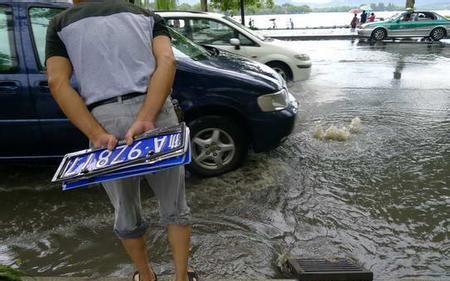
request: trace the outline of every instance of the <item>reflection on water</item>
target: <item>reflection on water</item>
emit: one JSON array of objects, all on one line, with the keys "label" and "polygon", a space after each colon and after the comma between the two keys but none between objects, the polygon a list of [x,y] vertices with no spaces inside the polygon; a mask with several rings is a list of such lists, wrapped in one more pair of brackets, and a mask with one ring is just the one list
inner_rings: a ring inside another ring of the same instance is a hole
[{"label": "reflection on water", "polygon": [[[290,139],[280,147],[268,153],[251,155],[243,168],[220,177],[206,179],[188,178],[188,199],[195,217],[192,265],[205,278],[234,277],[281,277],[277,266],[281,258],[289,255],[331,257],[352,257],[374,272],[377,280],[404,277],[448,278],[450,270],[450,207],[450,83],[449,79],[450,58],[448,46],[439,50],[429,50],[426,45],[409,44],[377,46],[352,44],[345,41],[331,42],[292,42],[311,56],[313,60],[311,79],[290,87],[301,103],[300,118]],[[103,191],[98,187],[62,193],[57,186],[49,184],[54,167],[2,167],[0,174],[0,263],[18,264],[22,270],[33,275],[128,276],[134,271],[112,232],[112,210]],[[148,190],[143,190],[145,216],[153,222],[147,237],[154,247],[150,254],[157,273],[167,274],[171,272],[170,258],[164,230],[158,223],[157,203]],[[324,128],[347,125],[357,115],[363,125],[359,134],[352,134],[344,143],[313,138],[314,129],[321,124]],[[395,79],[392,74],[398,67],[402,62],[401,79]]]}]

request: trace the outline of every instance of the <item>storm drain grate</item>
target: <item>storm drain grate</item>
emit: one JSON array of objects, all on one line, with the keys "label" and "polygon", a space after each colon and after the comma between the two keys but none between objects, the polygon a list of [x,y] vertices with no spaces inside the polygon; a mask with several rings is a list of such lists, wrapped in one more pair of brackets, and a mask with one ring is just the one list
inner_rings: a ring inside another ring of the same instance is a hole
[{"label": "storm drain grate", "polygon": [[287,263],[292,273],[301,281],[373,281],[373,273],[362,268],[350,260],[341,258],[337,259],[309,258],[288,258]]}]

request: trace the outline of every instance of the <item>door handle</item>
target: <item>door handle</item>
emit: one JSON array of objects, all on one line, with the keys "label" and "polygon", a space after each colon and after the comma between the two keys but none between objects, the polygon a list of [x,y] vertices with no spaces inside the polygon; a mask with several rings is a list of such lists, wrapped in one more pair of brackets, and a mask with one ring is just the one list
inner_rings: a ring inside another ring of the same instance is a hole
[{"label": "door handle", "polygon": [[0,94],[16,94],[19,88],[19,83],[14,81],[0,81]]},{"label": "door handle", "polygon": [[40,81],[38,84],[40,90],[43,91],[49,91],[49,88],[48,81]]}]

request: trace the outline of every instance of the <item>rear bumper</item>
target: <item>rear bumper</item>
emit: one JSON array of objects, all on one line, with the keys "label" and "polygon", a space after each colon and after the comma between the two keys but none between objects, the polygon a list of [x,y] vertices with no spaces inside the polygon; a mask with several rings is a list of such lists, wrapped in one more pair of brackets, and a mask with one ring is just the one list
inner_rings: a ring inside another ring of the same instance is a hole
[{"label": "rear bumper", "polygon": [[260,152],[272,149],[280,145],[284,141],[285,141],[294,129],[297,118],[298,107],[299,107],[298,103],[295,99],[292,100],[287,108],[283,110],[274,112],[262,112],[253,116],[249,120],[249,125],[252,137],[251,142],[252,147],[255,152]]}]

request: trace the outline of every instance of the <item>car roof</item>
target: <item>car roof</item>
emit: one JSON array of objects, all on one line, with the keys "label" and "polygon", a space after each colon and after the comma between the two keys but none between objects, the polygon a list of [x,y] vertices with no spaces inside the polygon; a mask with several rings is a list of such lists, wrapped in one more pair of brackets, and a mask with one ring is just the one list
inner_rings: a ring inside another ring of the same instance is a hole
[{"label": "car roof", "polygon": [[224,17],[224,15],[219,13],[208,12],[194,11],[155,11],[155,12],[163,17],[203,17],[220,18]]}]

